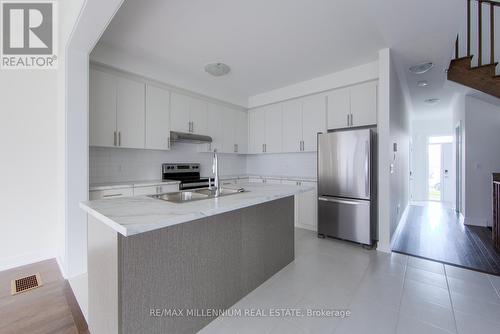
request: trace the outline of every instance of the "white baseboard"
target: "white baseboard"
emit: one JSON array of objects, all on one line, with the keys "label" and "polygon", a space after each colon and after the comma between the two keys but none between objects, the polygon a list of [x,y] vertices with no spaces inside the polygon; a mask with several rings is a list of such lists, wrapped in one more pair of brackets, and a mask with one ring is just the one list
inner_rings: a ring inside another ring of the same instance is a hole
[{"label": "white baseboard", "polygon": [[22,255],[0,259],[0,271],[2,271],[22,266],[42,261],[56,258],[58,256],[52,251],[47,251],[45,252],[27,253]]},{"label": "white baseboard", "polygon": [[89,274],[85,273],[68,279],[68,281],[79,306],[88,324],[88,275]]},{"label": "white baseboard", "polygon": [[304,229],[312,231],[317,232],[317,228],[314,228],[316,227],[310,225],[306,225],[296,224],[295,227]]}]

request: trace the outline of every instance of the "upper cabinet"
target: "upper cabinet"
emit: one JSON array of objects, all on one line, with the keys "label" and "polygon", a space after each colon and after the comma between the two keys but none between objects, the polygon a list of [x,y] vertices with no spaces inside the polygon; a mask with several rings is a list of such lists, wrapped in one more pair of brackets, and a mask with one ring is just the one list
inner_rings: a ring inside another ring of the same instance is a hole
[{"label": "upper cabinet", "polygon": [[223,142],[222,125],[222,121],[223,115],[221,106],[213,103],[209,103],[208,106],[207,134],[212,138],[212,143],[206,144],[202,144],[200,151],[205,152],[212,152],[216,150],[221,153],[222,149]]},{"label": "upper cabinet", "polygon": [[275,104],[265,108],[265,132],[264,153],[277,153],[282,152],[282,125],[283,121],[282,116],[282,104]]},{"label": "upper cabinet", "polygon": [[266,141],[265,134],[266,136],[265,123],[266,125],[265,118],[266,112],[265,108],[256,108],[256,109],[249,111],[249,130],[248,153],[264,153],[265,149],[264,146]]},{"label": "upper cabinet", "polygon": [[150,85],[146,85],[146,135],[145,148],[150,149],[166,150],[170,149],[170,114],[169,110],[170,102],[170,91]]},{"label": "upper cabinet", "polygon": [[208,130],[208,110],[208,103],[204,101],[185,95],[173,92],[171,93],[171,129],[174,131],[189,133],[193,133],[206,135]]},{"label": "upper cabinet", "polygon": [[326,98],[324,94],[319,94],[304,98],[292,100],[283,103],[283,152],[294,152],[317,151],[317,132],[326,132]]},{"label": "upper cabinet", "polygon": [[212,152],[216,150],[221,153],[238,153],[243,154],[247,153],[247,148],[248,118],[246,112],[236,109],[211,103],[208,103],[208,120],[207,133],[212,139],[212,143],[208,144],[200,144],[200,152]]},{"label": "upper cabinet", "polygon": [[90,135],[90,145],[95,146],[123,147],[132,148],[144,148],[145,144],[145,84],[125,78],[119,77],[105,72],[91,69],[90,74],[90,113],[89,117]]},{"label": "upper cabinet", "polygon": [[332,91],[327,95],[328,101],[328,110],[327,114],[328,124],[328,129],[336,129],[357,126],[375,125],[377,122],[377,91],[378,81],[374,81],[366,83]]}]

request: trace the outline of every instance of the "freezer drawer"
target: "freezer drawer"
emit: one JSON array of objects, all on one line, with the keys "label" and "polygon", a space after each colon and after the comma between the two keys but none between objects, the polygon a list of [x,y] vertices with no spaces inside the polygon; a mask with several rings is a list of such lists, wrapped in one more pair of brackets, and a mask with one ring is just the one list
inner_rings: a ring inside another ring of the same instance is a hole
[{"label": "freezer drawer", "polygon": [[364,200],[358,200],[329,197],[318,197],[318,233],[323,235],[352,241],[368,245],[373,243],[370,213],[371,202]]}]

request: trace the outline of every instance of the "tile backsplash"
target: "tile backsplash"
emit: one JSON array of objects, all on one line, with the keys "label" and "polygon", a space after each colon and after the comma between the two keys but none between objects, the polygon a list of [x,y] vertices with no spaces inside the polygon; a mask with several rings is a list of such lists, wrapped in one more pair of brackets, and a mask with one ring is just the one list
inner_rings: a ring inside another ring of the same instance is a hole
[{"label": "tile backsplash", "polygon": [[[182,163],[186,162],[201,163],[201,176],[212,176],[212,153],[198,153],[196,144],[175,143],[169,151],[116,148],[90,147],[90,184],[98,183],[161,179],[161,163]],[[311,178],[316,177],[316,153],[291,153],[256,155],[219,154],[219,162],[220,174],[224,176],[249,174],[253,175],[302,177]]]}]

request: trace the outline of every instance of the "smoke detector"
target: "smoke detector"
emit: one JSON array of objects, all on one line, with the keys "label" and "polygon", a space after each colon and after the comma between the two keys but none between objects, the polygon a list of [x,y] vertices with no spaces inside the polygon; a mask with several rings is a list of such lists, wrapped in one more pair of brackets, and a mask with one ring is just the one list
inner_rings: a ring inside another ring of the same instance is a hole
[{"label": "smoke detector", "polygon": [[206,65],[204,69],[208,73],[216,77],[222,76],[227,74],[231,71],[230,67],[226,64],[218,62],[219,63],[211,63]]},{"label": "smoke detector", "polygon": [[434,64],[431,62],[425,62],[415,65],[411,66],[409,69],[409,71],[415,74],[422,74],[427,72],[431,69],[433,68]]}]

